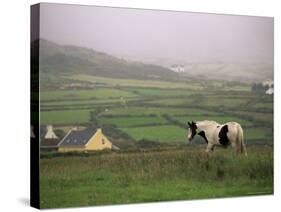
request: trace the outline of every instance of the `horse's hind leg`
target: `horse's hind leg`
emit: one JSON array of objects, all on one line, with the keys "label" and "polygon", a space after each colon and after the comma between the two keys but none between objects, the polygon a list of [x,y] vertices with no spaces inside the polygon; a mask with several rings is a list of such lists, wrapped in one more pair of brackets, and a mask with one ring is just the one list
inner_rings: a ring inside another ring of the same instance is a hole
[{"label": "horse's hind leg", "polygon": [[235,154],[239,154],[241,150],[240,151],[239,144],[238,146],[236,140],[234,143],[232,140],[231,144],[233,151],[234,149]]},{"label": "horse's hind leg", "polygon": [[235,152],[237,155],[245,153],[244,154],[246,157],[247,155],[246,146],[243,141],[241,142],[238,141],[234,144],[233,142],[232,146],[235,151]]},{"label": "horse's hind leg", "polygon": [[247,156],[247,152],[245,143],[243,142],[242,141],[241,148],[241,153],[244,153],[245,156]]}]

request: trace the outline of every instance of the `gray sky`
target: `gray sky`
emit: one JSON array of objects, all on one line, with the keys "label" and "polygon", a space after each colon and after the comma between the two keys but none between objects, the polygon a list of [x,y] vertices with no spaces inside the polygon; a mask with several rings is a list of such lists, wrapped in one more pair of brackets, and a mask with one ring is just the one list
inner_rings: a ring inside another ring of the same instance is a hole
[{"label": "gray sky", "polygon": [[182,61],[187,63],[192,62],[222,62],[273,63],[273,18],[263,17],[238,16],[197,13],[163,11],[98,7],[56,4],[41,4],[41,22],[40,29],[41,37],[61,44],[69,44],[92,48],[96,50],[108,53],[116,56],[145,61],[153,61],[160,64],[164,61],[171,61],[171,63]]}]

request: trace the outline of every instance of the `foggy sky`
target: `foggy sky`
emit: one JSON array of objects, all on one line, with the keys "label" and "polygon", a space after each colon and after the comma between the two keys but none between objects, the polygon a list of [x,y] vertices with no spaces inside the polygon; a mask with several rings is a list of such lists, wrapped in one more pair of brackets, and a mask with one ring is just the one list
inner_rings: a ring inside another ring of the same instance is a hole
[{"label": "foggy sky", "polygon": [[42,3],[40,13],[40,37],[62,44],[69,44],[91,48],[120,57],[145,61],[152,61],[159,62],[167,60],[172,62],[182,61],[187,62],[245,62],[253,63],[258,62],[273,63],[273,18],[263,17],[238,16],[180,12],[113,8],[56,4],[46,4]]}]

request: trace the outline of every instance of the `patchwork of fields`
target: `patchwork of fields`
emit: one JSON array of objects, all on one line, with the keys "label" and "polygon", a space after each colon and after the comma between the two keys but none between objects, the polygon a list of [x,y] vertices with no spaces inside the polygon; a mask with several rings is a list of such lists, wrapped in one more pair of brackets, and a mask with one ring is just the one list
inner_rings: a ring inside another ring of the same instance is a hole
[{"label": "patchwork of fields", "polygon": [[272,144],[273,134],[273,97],[263,94],[250,92],[250,85],[246,85],[240,84],[227,87],[223,84],[219,82],[184,82],[148,81],[116,79],[93,77],[88,77],[84,75],[74,75],[73,79],[85,80],[87,83],[101,80],[107,86],[88,89],[72,89],[44,91],[40,93],[41,111],[41,124],[51,124],[55,126],[70,126],[81,125],[98,126],[107,129],[112,129],[106,131],[107,136],[116,139],[114,135],[114,129],[121,131],[125,137],[117,138],[120,140],[137,142],[143,140],[153,141],[158,143],[173,144],[186,143],[186,131],[185,126],[187,121],[214,120],[220,123],[224,123],[230,121],[235,121],[240,123],[244,129],[245,133],[245,139],[248,144],[257,142],[260,143]]}]

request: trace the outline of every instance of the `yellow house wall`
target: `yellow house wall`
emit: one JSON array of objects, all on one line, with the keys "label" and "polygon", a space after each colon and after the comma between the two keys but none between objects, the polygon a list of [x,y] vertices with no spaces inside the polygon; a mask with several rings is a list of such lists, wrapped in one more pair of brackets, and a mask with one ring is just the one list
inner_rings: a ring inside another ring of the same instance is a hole
[{"label": "yellow house wall", "polygon": [[78,151],[82,151],[86,150],[82,147],[59,147],[58,151],[61,152],[65,152]]},{"label": "yellow house wall", "polygon": [[[101,130],[102,129],[98,129],[96,133],[90,140],[85,147],[85,150],[99,150],[108,149],[112,149],[112,144],[103,134]],[[104,142],[104,144],[103,145],[102,138]]]}]

